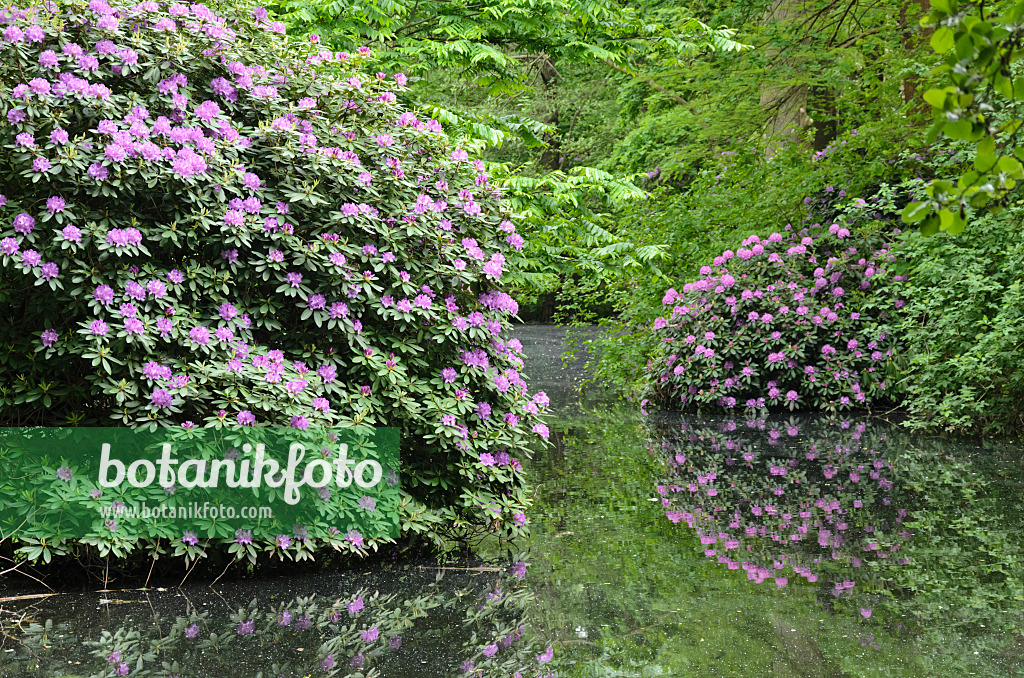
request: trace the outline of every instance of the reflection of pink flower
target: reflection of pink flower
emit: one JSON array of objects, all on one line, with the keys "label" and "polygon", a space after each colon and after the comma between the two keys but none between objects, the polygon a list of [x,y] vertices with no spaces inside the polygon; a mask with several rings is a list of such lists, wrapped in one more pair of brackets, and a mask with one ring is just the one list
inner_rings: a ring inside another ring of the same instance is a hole
[{"label": "reflection of pink flower", "polygon": [[870,618],[872,614],[872,609],[870,608],[860,608],[860,612],[863,617],[866,618]]}]

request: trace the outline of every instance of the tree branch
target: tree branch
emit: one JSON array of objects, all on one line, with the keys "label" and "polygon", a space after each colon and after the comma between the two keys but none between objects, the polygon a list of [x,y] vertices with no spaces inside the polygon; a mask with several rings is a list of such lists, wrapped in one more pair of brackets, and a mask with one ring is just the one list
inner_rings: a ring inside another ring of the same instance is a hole
[{"label": "tree branch", "polygon": [[880,27],[874,27],[876,28],[869,29],[858,34],[850,37],[834,46],[836,48],[842,48],[863,38],[879,32],[883,29]]},{"label": "tree branch", "polygon": [[643,80],[649,84],[654,89],[664,94],[680,105],[686,107],[691,106],[688,102],[676,94],[659,85],[650,77],[633,73],[609,60],[605,59],[600,60],[610,67],[629,76]]}]

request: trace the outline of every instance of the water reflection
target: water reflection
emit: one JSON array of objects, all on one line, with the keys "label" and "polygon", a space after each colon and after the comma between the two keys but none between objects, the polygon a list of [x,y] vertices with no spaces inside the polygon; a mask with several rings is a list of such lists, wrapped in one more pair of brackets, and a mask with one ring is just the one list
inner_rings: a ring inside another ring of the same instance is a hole
[{"label": "water reflection", "polygon": [[667,518],[675,523],[683,522],[695,530],[706,555],[731,570],[742,569],[753,583],[771,582],[783,589],[795,578],[817,586],[819,597],[828,610],[834,607],[832,599],[845,602],[840,607],[854,607],[863,618],[870,618],[879,593],[897,586],[899,566],[910,563],[903,550],[913,533],[903,524],[909,515],[899,473],[888,456],[888,431],[861,421],[819,419],[813,422],[792,418],[785,421],[678,421],[656,439],[665,459],[668,475],[656,488]]},{"label": "water reflection", "polygon": [[562,676],[728,675],[733,676],[1012,676],[1022,674],[1024,603],[1020,554],[1024,552],[1024,522],[1020,499],[1024,474],[1019,445],[930,438],[875,420],[773,417],[754,421],[688,417],[639,418],[629,409],[599,405],[557,422],[557,446],[537,457],[532,468],[540,487],[541,511],[534,525],[535,566],[530,572],[538,603],[532,616],[554,640]]},{"label": "water reflection", "polygon": [[[89,676],[95,678],[126,675],[151,677],[272,676],[490,676],[537,675],[545,667],[545,648],[525,638],[526,612],[531,596],[522,579],[526,567],[520,562],[508,567],[466,564],[408,567],[341,578],[309,578],[256,585],[235,582],[218,593],[197,589],[175,592],[124,591],[115,593],[68,595],[35,606],[29,601],[3,603],[4,645],[0,659],[0,676]],[[281,589],[302,594],[281,596]]]}]

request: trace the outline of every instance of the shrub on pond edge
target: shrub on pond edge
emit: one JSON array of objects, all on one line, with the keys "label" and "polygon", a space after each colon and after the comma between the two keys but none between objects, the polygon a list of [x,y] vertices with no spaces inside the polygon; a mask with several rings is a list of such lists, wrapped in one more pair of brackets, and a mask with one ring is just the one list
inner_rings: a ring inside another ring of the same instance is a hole
[{"label": "shrub on pond edge", "polygon": [[[485,528],[513,537],[525,531],[527,501],[518,457],[548,431],[538,418],[547,396],[528,394],[521,373],[521,344],[507,337],[508,321],[518,307],[498,286],[523,244],[480,162],[452,145],[436,121],[423,121],[397,103],[406,77],[372,72],[368,49],[350,55],[318,49],[317,39],[291,41],[265,11],[147,2],[123,5],[94,0],[4,10],[0,35],[0,156],[6,169],[0,179],[0,421],[2,425],[249,426],[389,425],[402,428],[402,530],[440,544]],[[273,555],[304,558],[312,544],[297,538]],[[331,542],[353,552],[377,545],[353,536]],[[187,543],[177,552],[199,558],[203,547]],[[50,554],[72,546],[50,544]]]},{"label": "shrub on pond edge", "polygon": [[647,367],[652,379],[646,399],[666,408],[735,410],[771,407],[835,410],[869,407],[875,400],[888,398],[887,367],[894,354],[896,314],[906,303],[897,297],[893,284],[902,280],[887,269],[894,260],[888,241],[876,231],[864,228],[853,232],[841,224],[813,225],[795,231],[791,226],[762,240],[755,235],[745,239],[737,251],[728,250],[700,269],[700,277],[679,291],[668,289],[662,303],[671,310],[652,324],[660,347]]}]

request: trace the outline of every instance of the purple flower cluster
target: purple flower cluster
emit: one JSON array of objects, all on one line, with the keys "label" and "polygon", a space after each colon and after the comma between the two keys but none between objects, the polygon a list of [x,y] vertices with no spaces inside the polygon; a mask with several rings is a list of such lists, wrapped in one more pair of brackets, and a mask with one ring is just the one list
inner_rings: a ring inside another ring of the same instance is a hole
[{"label": "purple flower cluster", "polygon": [[142,244],[142,234],[137,228],[115,229],[110,230],[106,237],[106,242],[116,248],[131,246],[138,246]]}]

